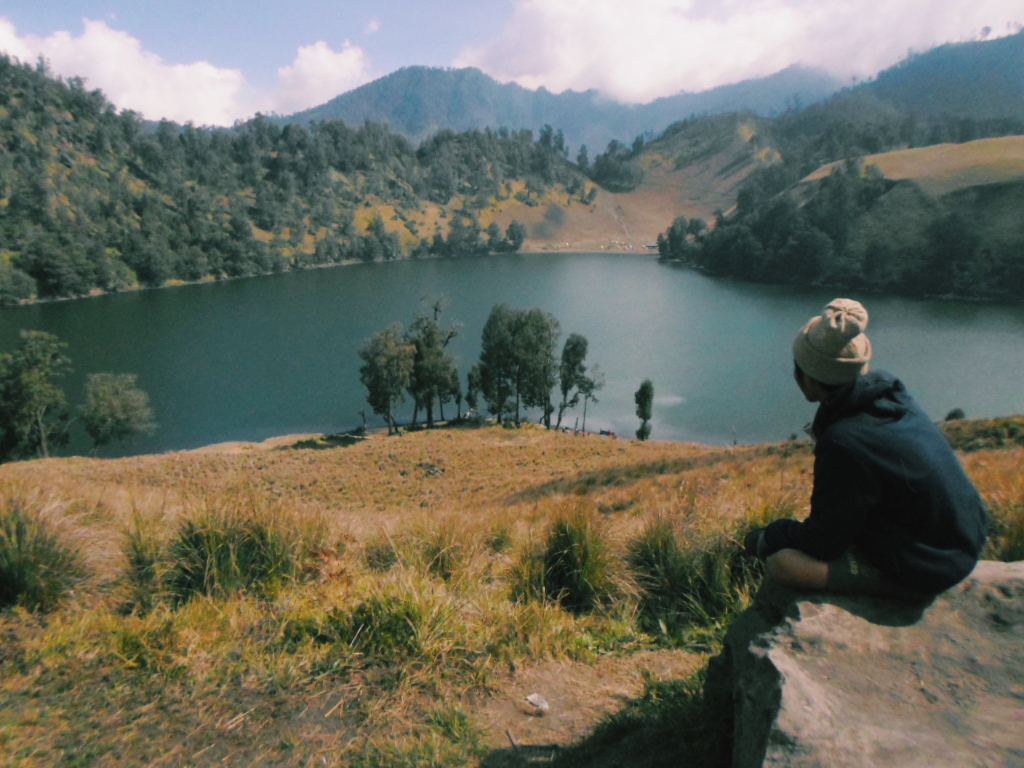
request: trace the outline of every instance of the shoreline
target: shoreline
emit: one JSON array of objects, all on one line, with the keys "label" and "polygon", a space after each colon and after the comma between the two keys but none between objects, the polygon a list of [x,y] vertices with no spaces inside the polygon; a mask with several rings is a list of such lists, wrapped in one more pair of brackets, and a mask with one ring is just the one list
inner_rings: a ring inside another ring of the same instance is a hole
[{"label": "shoreline", "polygon": [[171,280],[160,286],[145,286],[137,285],[119,290],[109,291],[94,289],[86,295],[24,299],[12,304],[0,305],[0,310],[64,302],[79,301],[109,296],[147,291],[153,291],[242,280],[246,280],[314,270],[347,267],[357,265],[383,264],[404,261],[422,261],[446,259],[455,260],[466,258],[487,258],[493,256],[547,254],[584,254],[608,252],[619,254],[646,255],[657,254],[657,251],[627,248],[579,249],[554,246],[552,247],[523,249],[510,253],[471,254],[460,256],[440,256],[432,255],[415,257],[407,255],[395,259],[368,262],[352,259],[336,263],[310,265],[305,267],[238,277],[224,276],[220,277],[208,276],[196,281]]}]

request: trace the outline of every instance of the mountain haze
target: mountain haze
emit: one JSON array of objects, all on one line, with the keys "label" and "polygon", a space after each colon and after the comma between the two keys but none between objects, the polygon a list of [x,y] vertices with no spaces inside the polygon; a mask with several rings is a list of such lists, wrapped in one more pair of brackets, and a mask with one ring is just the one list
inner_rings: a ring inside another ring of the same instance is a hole
[{"label": "mountain haze", "polygon": [[348,124],[360,124],[367,120],[384,123],[416,143],[444,128],[459,131],[499,127],[536,130],[546,124],[562,131],[573,148],[586,143],[593,157],[613,139],[627,141],[642,133],[659,133],[673,122],[692,115],[715,114],[747,110],[765,116],[822,100],[839,89],[841,83],[823,71],[794,65],[771,76],[728,85],[698,93],[681,93],[645,104],[625,104],[608,99],[595,90],[554,94],[543,88],[533,91],[513,83],[501,84],[476,68],[454,69],[407,67],[339,96],[321,106],[283,118],[283,123],[308,123],[318,120],[344,119]]}]

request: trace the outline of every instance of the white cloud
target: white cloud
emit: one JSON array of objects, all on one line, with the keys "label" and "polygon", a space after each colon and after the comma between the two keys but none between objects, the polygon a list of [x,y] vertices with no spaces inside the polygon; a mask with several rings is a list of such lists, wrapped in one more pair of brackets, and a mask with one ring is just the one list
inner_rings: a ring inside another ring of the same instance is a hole
[{"label": "white cloud", "polygon": [[377,18],[372,18],[368,23],[365,28],[365,32],[368,34],[372,34],[377,32],[381,29],[381,24]]},{"label": "white cloud", "polygon": [[53,72],[64,77],[79,76],[85,79],[89,88],[99,88],[117,108],[135,110],[150,120],[164,118],[184,123],[190,121],[200,125],[231,125],[235,120],[249,118],[257,111],[287,113],[318,105],[370,79],[367,59],[362,50],[346,42],[341,52],[335,52],[323,41],[299,48],[293,63],[278,70],[279,88],[273,93],[255,92],[239,69],[217,67],[204,61],[185,64],[169,64],[156,54],[146,51],[140,41],[124,31],[113,29],[103,21],[84,20],[84,32],[77,37],[66,31],[58,31],[46,37],[20,36],[9,20],[0,17],[0,50],[31,64],[41,55],[47,59]]},{"label": "white cloud", "polygon": [[278,70],[281,89],[276,100],[276,110],[286,114],[321,104],[348,90],[363,84],[370,79],[367,59],[362,49],[346,41],[340,52],[333,51],[323,40],[312,45],[300,47],[294,63]]},{"label": "white cloud", "polygon": [[500,35],[484,45],[467,49],[454,62],[456,66],[476,66],[503,81],[513,80],[532,89],[543,85],[552,91],[598,89],[620,100],[643,102],[682,91],[698,91],[726,83],[771,74],[797,62],[824,67],[840,75],[871,75],[901,59],[910,47],[921,50],[943,42],[976,36],[987,25],[997,34],[1024,15],[1017,0],[888,0],[884,3],[868,3],[861,0],[733,0],[717,3],[673,0],[516,0],[514,12]]},{"label": "white cloud", "polygon": [[0,20],[0,47],[23,61],[33,62],[40,55],[45,57],[55,73],[66,77],[80,76],[86,79],[88,87],[101,89],[110,101],[119,108],[132,109],[151,119],[165,118],[181,122],[192,121],[198,124],[229,124],[239,115],[239,100],[246,80],[239,70],[219,68],[205,62],[171,65],[155,54],[145,51],[139,41],[123,31],[112,29],[103,21],[84,20],[84,32],[77,37],[63,30],[44,38],[33,36],[19,37],[14,27],[5,20]]}]

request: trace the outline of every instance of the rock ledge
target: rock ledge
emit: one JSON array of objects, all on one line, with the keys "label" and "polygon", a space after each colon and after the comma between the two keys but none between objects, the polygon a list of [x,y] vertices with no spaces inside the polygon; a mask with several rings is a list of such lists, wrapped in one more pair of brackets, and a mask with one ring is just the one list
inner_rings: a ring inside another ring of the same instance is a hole
[{"label": "rock ledge", "polygon": [[773,766],[792,768],[961,768],[971,766],[1024,768],[1024,563],[981,562],[969,578],[928,605],[910,605],[882,599],[796,592],[769,585],[760,592],[753,606],[734,622],[726,637],[723,652],[711,661],[705,690],[706,704],[732,724],[732,765],[738,768]]}]

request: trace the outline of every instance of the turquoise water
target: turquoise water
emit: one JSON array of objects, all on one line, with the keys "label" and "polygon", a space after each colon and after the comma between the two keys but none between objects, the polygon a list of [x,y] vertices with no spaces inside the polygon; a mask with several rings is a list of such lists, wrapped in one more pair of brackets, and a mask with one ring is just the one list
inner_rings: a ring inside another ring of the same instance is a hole
[{"label": "turquoise water", "polygon": [[[501,300],[517,308],[543,307],[561,320],[562,333],[580,332],[590,340],[588,363],[601,366],[607,383],[587,412],[587,427],[631,436],[637,426],[632,395],[644,377],[655,383],[653,438],[725,444],[787,439],[813,416],[813,406],[803,401],[791,378],[790,345],[795,332],[833,296],[833,292],[736,283],[660,263],[649,254],[519,254],[493,257],[358,265],[0,310],[0,350],[11,350],[22,327],[49,331],[67,342],[75,370],[67,385],[71,402],[79,402],[85,374],[98,371],[134,372],[149,393],[160,428],[128,448],[131,454],[181,449],[230,440],[260,440],[278,434],[339,431],[359,424],[366,394],[359,382],[357,348],[362,340],[394,320],[407,325],[439,295],[447,298],[446,320],[462,323],[462,333],[451,343],[464,375],[479,353],[479,335],[492,305]],[[957,406],[973,417],[1024,412],[1024,307],[858,296],[872,313],[869,331],[875,350],[875,366],[900,375],[936,420]],[[73,448],[84,452],[89,445],[80,435]],[[570,410],[565,420],[571,427],[580,413]],[[412,417],[409,402],[399,419]]]}]

